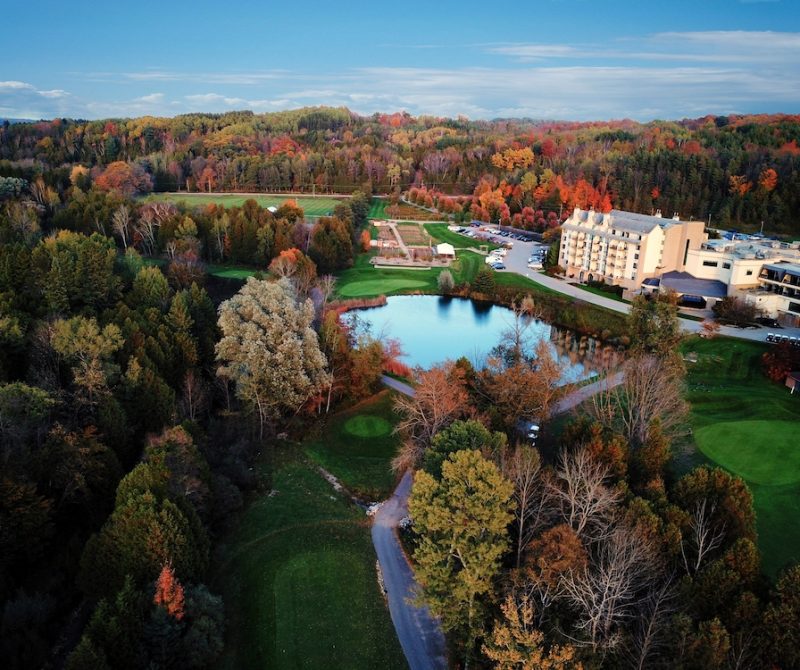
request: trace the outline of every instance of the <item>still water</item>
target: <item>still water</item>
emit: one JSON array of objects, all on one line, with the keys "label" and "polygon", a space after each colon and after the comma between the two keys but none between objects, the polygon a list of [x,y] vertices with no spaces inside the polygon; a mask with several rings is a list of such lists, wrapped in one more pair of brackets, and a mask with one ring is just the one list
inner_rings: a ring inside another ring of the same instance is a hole
[{"label": "still water", "polygon": [[[502,333],[511,327],[514,317],[509,309],[466,299],[416,295],[389,297],[386,306],[357,311],[358,319],[363,323],[369,323],[372,336],[383,338],[393,338],[400,341],[405,355],[402,361],[411,366],[427,367],[448,359],[454,360],[464,355],[479,368],[494,346],[500,342]],[[527,332],[531,349],[541,340],[548,341],[553,355],[561,361],[565,369],[564,382],[578,381],[592,375],[615,355],[613,350],[591,338],[578,336],[571,331],[557,328],[539,320],[531,320]]]}]

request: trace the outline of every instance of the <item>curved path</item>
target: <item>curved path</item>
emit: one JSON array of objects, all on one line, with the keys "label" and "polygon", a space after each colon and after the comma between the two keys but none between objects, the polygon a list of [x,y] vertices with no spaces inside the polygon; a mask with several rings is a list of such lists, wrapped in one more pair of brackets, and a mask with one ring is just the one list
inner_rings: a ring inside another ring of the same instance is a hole
[{"label": "curved path", "polygon": [[407,514],[407,503],[412,483],[412,472],[406,472],[391,498],[384,502],[374,517],[372,529],[372,539],[380,564],[392,619],[401,645],[411,670],[445,670],[447,666],[445,639],[437,619],[432,616],[426,607],[417,607],[411,602],[416,594],[418,587],[411,568],[401,546],[396,531],[398,524]]}]

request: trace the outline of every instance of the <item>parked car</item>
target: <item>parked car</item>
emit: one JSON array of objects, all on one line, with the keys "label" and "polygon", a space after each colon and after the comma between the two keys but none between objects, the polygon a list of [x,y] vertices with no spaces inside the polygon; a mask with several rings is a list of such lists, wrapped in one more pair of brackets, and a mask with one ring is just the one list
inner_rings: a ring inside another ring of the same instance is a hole
[{"label": "parked car", "polygon": [[755,321],[761,325],[768,327],[780,329],[782,327],[775,319],[766,317],[757,317]]},{"label": "parked car", "polygon": [[506,268],[505,264],[501,262],[496,262],[498,263],[492,263],[491,266],[494,270],[505,270]]}]

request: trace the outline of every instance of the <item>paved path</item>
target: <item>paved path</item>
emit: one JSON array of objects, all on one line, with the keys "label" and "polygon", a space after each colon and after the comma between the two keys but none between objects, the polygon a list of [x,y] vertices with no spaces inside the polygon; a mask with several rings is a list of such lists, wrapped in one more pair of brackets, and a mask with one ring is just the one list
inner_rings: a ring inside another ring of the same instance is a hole
[{"label": "paved path", "polygon": [[590,397],[600,392],[608,390],[617,386],[623,382],[624,378],[623,372],[619,371],[599,380],[578,388],[557,402],[551,414],[554,415],[564,413],[571,410],[583,402]]},{"label": "paved path", "polygon": [[407,514],[407,503],[412,484],[412,473],[407,471],[391,498],[384,502],[374,517],[372,529],[372,539],[380,564],[389,604],[390,614],[407,661],[411,670],[434,670],[447,668],[445,639],[437,619],[432,616],[426,607],[417,607],[410,602],[418,588],[414,575],[401,546],[396,531],[398,524]]},{"label": "paved path", "polygon": [[412,397],[415,395],[415,390],[409,385],[396,379],[387,375],[381,375],[381,382],[386,386],[405,395]]}]

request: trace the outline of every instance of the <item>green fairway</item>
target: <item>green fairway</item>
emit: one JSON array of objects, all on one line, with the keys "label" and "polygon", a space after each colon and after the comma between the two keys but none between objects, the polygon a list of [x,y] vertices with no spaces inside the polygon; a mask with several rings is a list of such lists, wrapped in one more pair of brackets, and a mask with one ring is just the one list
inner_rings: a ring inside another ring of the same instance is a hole
[{"label": "green fairway", "polygon": [[484,241],[476,240],[452,231],[447,228],[448,224],[442,223],[426,223],[424,226],[425,230],[429,233],[435,242],[443,242],[452,244],[455,248],[479,248],[484,247],[491,251],[499,247],[495,244],[490,244]]},{"label": "green fairway", "polygon": [[688,399],[691,404],[691,419],[697,451],[677,464],[679,473],[704,462],[720,465],[744,478],[753,492],[764,571],[772,577],[790,560],[800,560],[800,452],[797,436],[800,428],[800,398],[791,396],[786,388],[767,379],[760,370],[760,357],[767,347],[761,343],[719,338],[708,341],[694,336],[682,346],[683,352],[696,352],[699,361],[687,364]]},{"label": "green fairway", "polygon": [[[230,279],[240,279],[244,280],[258,272],[256,269],[237,266],[213,265],[214,264],[207,266],[208,274],[213,276]],[[262,270],[262,272],[266,272],[266,270]]]},{"label": "green fairway", "polygon": [[346,200],[328,197],[292,196],[260,195],[185,193],[159,193],[147,196],[144,201],[154,201],[178,203],[183,202],[189,207],[217,204],[227,207],[242,206],[246,200],[254,200],[262,207],[279,207],[288,200],[295,200],[307,216],[315,217],[330,215],[335,207]]},{"label": "green fairway", "polygon": [[409,278],[398,278],[375,279],[351,282],[339,288],[339,294],[343,297],[349,298],[356,297],[369,297],[384,294],[389,294],[407,290],[424,288],[428,287],[428,282],[418,280]]},{"label": "green fairway", "polygon": [[705,426],[696,431],[695,439],[700,450],[709,458],[750,482],[770,486],[790,484],[800,481],[800,450],[797,435],[800,426],[797,422],[758,420],[724,422]]},{"label": "green fairway", "polygon": [[224,538],[216,562],[215,588],[224,594],[228,621],[225,652],[216,667],[230,670],[272,668],[326,668],[348,670],[355,668],[406,668],[405,662],[376,575],[375,560],[368,523],[363,512],[333,490],[311,464],[298,460],[297,446],[290,444],[272,478],[272,492],[262,491],[247,507],[236,529]]},{"label": "green fairway", "polygon": [[338,414],[330,418],[321,436],[307,442],[307,452],[312,459],[340,479],[345,486],[359,495],[370,500],[383,499],[389,495],[394,486],[395,478],[390,469],[390,461],[398,449],[399,439],[391,432],[397,417],[392,410],[392,400],[388,391],[384,391],[371,399],[346,412]]}]

